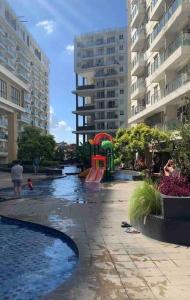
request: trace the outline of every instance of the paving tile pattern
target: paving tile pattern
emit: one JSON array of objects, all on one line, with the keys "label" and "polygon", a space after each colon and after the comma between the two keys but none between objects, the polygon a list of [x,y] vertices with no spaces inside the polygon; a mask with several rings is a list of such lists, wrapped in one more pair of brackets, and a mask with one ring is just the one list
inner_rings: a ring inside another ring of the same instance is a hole
[{"label": "paving tile pattern", "polygon": [[50,300],[123,300],[146,299],[190,300],[190,248],[176,245],[159,242],[148,238],[140,234],[133,234],[125,232],[125,229],[121,228],[121,221],[127,220],[128,210],[128,200],[134,189],[140,183],[136,182],[129,182],[125,183],[106,184],[98,194],[94,192],[90,196],[89,203],[85,204],[77,204],[67,205],[67,201],[62,201],[48,197],[37,199],[11,201],[0,204],[0,212],[3,214],[34,222],[51,226],[64,232],[74,239],[78,246],[80,258],[78,268],[68,281],[58,287],[55,291],[43,299]]}]

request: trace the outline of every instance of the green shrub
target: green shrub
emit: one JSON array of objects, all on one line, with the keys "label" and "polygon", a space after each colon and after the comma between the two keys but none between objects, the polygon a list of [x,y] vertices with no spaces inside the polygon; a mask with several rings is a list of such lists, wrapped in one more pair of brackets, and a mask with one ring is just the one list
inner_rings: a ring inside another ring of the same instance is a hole
[{"label": "green shrub", "polygon": [[161,208],[160,195],[159,191],[155,189],[153,185],[149,184],[148,182],[144,182],[143,185],[137,188],[131,198],[129,204],[129,215],[130,221],[136,221],[147,216],[151,214],[154,214],[159,215],[161,211]]},{"label": "green shrub", "polygon": [[40,164],[40,166],[47,167],[57,167],[59,163],[58,161],[41,161]]},{"label": "green shrub", "polygon": [[119,166],[121,163],[121,158],[119,157],[115,159],[114,160],[114,164],[115,166]]}]

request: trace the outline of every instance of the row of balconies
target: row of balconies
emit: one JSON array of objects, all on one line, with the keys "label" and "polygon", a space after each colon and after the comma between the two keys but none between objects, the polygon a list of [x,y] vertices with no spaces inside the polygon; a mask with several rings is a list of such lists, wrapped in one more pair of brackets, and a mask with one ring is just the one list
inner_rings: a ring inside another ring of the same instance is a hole
[{"label": "row of balconies", "polygon": [[84,48],[93,48],[97,47],[108,46],[116,44],[118,44],[118,43],[123,41],[125,39],[114,38],[109,40],[107,39],[98,39],[95,41],[86,41],[78,42],[77,49]]},{"label": "row of balconies", "polygon": [[79,67],[79,68],[84,69],[88,69],[100,67],[106,67],[118,65],[122,64],[118,61],[120,60],[115,59],[105,62],[104,61],[94,62],[94,61],[86,63],[81,63]]},{"label": "row of balconies", "polygon": [[114,130],[118,129],[118,125],[116,123],[114,124],[106,124],[102,123],[104,124],[96,124],[96,128],[95,125],[94,125],[78,126],[76,129],[77,132],[82,132],[100,130]]},{"label": "row of balconies", "polygon": [[[146,109],[150,111],[152,106],[154,111],[154,105],[158,102],[162,101],[163,102],[167,101],[167,103],[174,101],[176,101],[176,99],[180,99],[187,93],[189,93],[190,88],[189,90],[190,74],[188,73],[183,73],[179,75],[174,79],[166,84],[165,88],[162,88],[153,94],[152,94],[150,99],[150,103],[147,105],[138,104],[136,107],[132,107],[132,111],[131,112],[132,116],[138,115],[139,114]],[[146,116],[146,111],[145,114]]]},{"label": "row of balconies", "polygon": [[136,28],[140,26],[144,20],[146,12],[146,5],[145,1],[141,0],[142,1],[138,1],[133,7],[131,13],[131,27]]},{"label": "row of balconies", "polygon": [[177,70],[179,63],[181,65],[187,61],[187,57],[189,56],[190,46],[190,33],[181,33],[166,49],[166,50],[161,52],[157,59],[151,66],[151,78],[152,82],[157,82],[163,79],[167,70]]},{"label": "row of balconies", "polygon": [[136,29],[131,39],[131,51],[134,52],[139,52],[139,51],[143,50],[145,41],[146,39],[145,27],[144,26],[140,26],[142,27]]},{"label": "row of balconies", "polygon": [[[158,15],[161,17],[151,33],[150,38],[151,45],[150,46],[151,51],[158,51],[164,46],[165,40],[165,36],[170,33],[173,34],[183,29],[185,22],[188,23],[188,19],[190,12],[190,0],[174,0],[170,6],[169,6],[165,12],[165,8],[164,1],[158,0],[156,1],[152,1],[151,7],[155,9],[157,8]],[[136,52],[142,51],[144,47],[146,39],[145,27],[142,25],[136,29],[131,39],[131,51]],[[150,15],[150,20],[152,20],[151,17],[151,12]],[[175,17],[173,17],[174,15],[175,13]],[[180,8],[180,10],[177,9]]]}]

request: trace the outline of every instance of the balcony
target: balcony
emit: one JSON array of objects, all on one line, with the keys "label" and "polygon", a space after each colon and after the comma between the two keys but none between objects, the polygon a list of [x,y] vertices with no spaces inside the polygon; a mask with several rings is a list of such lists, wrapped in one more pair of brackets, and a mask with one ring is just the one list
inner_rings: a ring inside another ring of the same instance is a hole
[{"label": "balcony", "polygon": [[22,71],[21,69],[17,69],[17,75],[20,79],[26,83],[29,83],[30,79],[28,74],[27,73]]},{"label": "balcony", "polygon": [[6,63],[6,59],[3,53],[0,52],[0,62],[2,63]]},{"label": "balcony", "polygon": [[175,105],[179,100],[179,105],[181,101],[181,98],[188,94],[190,90],[189,83],[190,85],[190,74],[186,73],[181,74],[183,75],[178,75],[175,79],[170,82],[167,83],[167,87],[166,88],[159,91],[159,93],[156,93],[151,96],[151,105],[146,107],[145,109],[132,116],[129,120],[130,124],[134,123],[138,121],[143,121],[146,117],[150,116],[156,112],[159,112],[163,110],[166,105],[167,105],[174,101]]},{"label": "balcony", "polygon": [[78,126],[76,130],[76,131],[80,132],[93,131],[95,130],[95,126],[93,125],[87,125],[85,126]]},{"label": "balcony", "polygon": [[9,70],[14,71],[15,69],[15,64],[11,59],[7,59],[9,60],[6,60],[6,66]]},{"label": "balcony", "polygon": [[3,128],[7,128],[8,126],[8,120],[4,119],[0,119],[0,127]]},{"label": "balcony", "polygon": [[133,116],[139,113],[145,109],[146,107],[147,106],[139,105],[137,106],[132,108],[131,113],[132,117]]},{"label": "balcony", "polygon": [[179,31],[182,30],[186,23],[190,13],[190,0],[175,0],[167,10],[163,16],[159,21],[155,27],[151,34],[151,43],[150,50],[153,51],[159,51],[164,45],[165,40],[165,36],[169,34],[174,34]]},{"label": "balcony", "polygon": [[134,6],[131,13],[131,26],[134,28],[136,28],[140,26],[144,20],[146,11],[145,6],[145,1],[141,1],[143,0],[140,1],[135,5]]},{"label": "balcony", "polygon": [[10,47],[9,46],[6,50],[6,55],[11,58],[11,59],[16,57],[16,53],[14,49]]},{"label": "balcony", "polygon": [[144,78],[140,78],[136,80],[137,81],[133,83],[131,89],[131,100],[139,100],[144,98],[145,92],[145,80]]},{"label": "balcony", "polygon": [[21,114],[20,119],[20,121],[27,124],[31,124],[31,118],[30,117],[23,114]]},{"label": "balcony", "polygon": [[86,104],[86,105],[78,107],[77,110],[78,111],[87,111],[94,110],[94,105],[90,104]]},{"label": "balcony", "polygon": [[85,97],[91,95],[94,91],[95,85],[93,84],[90,84],[86,85],[78,86],[76,89],[76,91],[73,91],[73,93],[78,95],[81,96]]},{"label": "balcony", "polygon": [[7,46],[4,38],[2,37],[0,37],[0,48],[4,50],[8,49],[7,48]]},{"label": "balcony", "polygon": [[8,135],[6,133],[2,132],[0,132],[0,140],[5,141],[9,140],[8,139]]},{"label": "balcony", "polygon": [[135,57],[133,61],[132,62],[132,68],[131,72],[132,76],[138,76],[142,74],[144,70],[146,64],[144,56],[144,53],[138,53]]},{"label": "balcony", "polygon": [[151,69],[152,69],[151,80],[153,82],[158,82],[164,79],[165,73],[165,72],[169,70],[173,70],[173,71],[179,68],[179,64],[181,65],[185,64],[189,55],[190,51],[190,33],[182,33],[169,45],[165,51],[160,54],[159,59],[156,63],[152,64]]},{"label": "balcony", "polygon": [[143,27],[140,28],[135,30],[135,32],[132,37],[131,42],[131,51],[133,52],[137,52],[142,51],[142,50],[144,47],[144,45],[146,37],[145,32],[145,28]]},{"label": "balcony", "polygon": [[30,67],[28,62],[21,59],[17,58],[16,62],[18,66],[19,66],[28,72],[30,71]]},{"label": "balcony", "polygon": [[161,0],[153,0],[151,1],[150,10],[150,21],[158,21],[164,13],[165,9],[165,1]]}]

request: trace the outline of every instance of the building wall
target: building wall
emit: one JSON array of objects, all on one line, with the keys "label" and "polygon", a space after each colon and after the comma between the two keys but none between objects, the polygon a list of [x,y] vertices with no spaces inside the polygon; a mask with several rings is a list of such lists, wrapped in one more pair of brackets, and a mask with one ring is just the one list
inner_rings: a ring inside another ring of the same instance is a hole
[{"label": "building wall", "polygon": [[[6,101],[14,103],[15,99],[11,99],[11,86],[14,86],[20,94],[20,99],[17,106],[12,105],[12,113],[16,114],[16,121],[17,135],[22,132],[25,125],[32,125],[41,128],[44,132],[48,132],[49,128],[49,62],[46,56],[23,24],[21,18],[17,16],[5,0],[0,0],[0,79],[4,80],[7,84],[7,100],[2,94],[0,100],[0,119],[6,117],[8,120],[9,106],[11,105],[5,105]],[[11,156],[7,154],[6,159],[5,158],[5,154],[0,154],[0,162],[8,159],[11,160]],[[13,94],[18,94],[14,90]],[[3,104],[3,108],[1,110],[1,104]],[[7,118],[6,115],[6,109],[7,111]]]},{"label": "building wall", "polygon": [[[130,77],[132,88],[130,92],[131,114],[129,121],[130,125],[142,122],[149,122],[151,118],[151,125],[169,129],[170,123],[178,123],[179,112],[184,105],[189,102],[190,96],[189,79],[190,81],[190,3],[187,1],[177,1],[173,0],[169,1],[162,0],[154,1],[133,0],[128,2],[129,38],[131,42],[130,48],[131,52],[130,63]],[[157,118],[158,114],[163,117]]]},{"label": "building wall", "polygon": [[75,91],[78,103],[75,113],[78,119],[79,125],[75,133],[88,136],[87,137],[94,136],[95,133],[103,131],[114,134],[119,127],[126,127],[127,123],[127,40],[127,33],[126,29],[115,29],[106,31],[89,33],[75,38],[75,72],[77,75],[78,80]]}]

